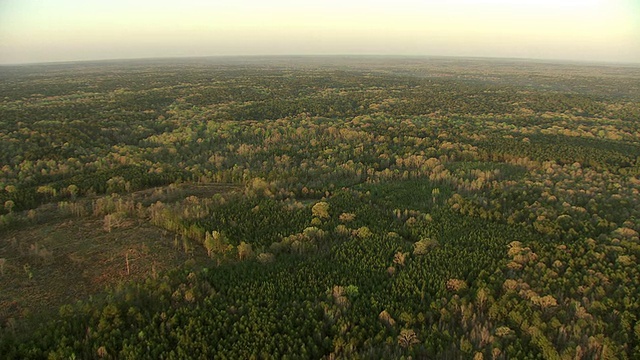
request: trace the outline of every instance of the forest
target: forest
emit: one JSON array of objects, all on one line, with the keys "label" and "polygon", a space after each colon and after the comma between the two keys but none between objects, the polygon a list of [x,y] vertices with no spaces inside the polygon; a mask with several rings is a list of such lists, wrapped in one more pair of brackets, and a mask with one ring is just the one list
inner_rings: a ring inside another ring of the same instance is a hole
[{"label": "forest", "polygon": [[640,66],[452,58],[351,57],[233,57],[64,63],[0,67],[0,358],[5,359],[479,359],[640,359]]}]

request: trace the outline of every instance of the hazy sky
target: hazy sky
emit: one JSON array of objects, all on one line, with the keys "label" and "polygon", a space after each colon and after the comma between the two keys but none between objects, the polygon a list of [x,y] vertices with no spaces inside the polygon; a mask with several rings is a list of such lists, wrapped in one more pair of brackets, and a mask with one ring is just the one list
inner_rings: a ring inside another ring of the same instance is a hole
[{"label": "hazy sky", "polygon": [[14,63],[122,58],[228,55],[340,54],[438,55],[504,57],[629,62],[640,63],[640,0],[331,0],[315,1],[293,0],[211,0],[0,0],[0,63]]}]

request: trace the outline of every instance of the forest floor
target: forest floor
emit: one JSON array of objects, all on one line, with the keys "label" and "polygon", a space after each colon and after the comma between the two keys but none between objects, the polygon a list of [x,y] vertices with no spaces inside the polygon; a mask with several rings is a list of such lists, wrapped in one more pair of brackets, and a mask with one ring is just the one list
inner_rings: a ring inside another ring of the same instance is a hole
[{"label": "forest floor", "polygon": [[[54,204],[47,204],[42,207],[51,209],[50,220],[17,229],[0,232],[0,259],[4,259],[0,275],[0,319],[25,316],[31,313],[47,312],[61,305],[83,299],[123,282],[144,280],[183,265],[188,261],[200,263],[207,259],[205,250],[201,247],[194,247],[188,254],[183,251],[181,240],[176,235],[140,219],[127,219],[108,231],[102,219],[90,216],[82,217],[56,216]],[[237,188],[227,184],[198,185],[194,184],[184,184],[169,192],[164,188],[146,189],[126,196],[144,203],[151,203],[156,201],[175,202],[190,196],[207,197]]]}]

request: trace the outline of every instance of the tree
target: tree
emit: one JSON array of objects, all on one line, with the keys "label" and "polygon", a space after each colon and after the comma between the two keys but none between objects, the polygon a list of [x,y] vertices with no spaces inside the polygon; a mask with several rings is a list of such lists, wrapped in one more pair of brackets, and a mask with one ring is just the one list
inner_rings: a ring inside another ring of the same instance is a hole
[{"label": "tree", "polygon": [[398,340],[399,345],[403,347],[403,348],[407,348],[419,343],[419,339],[417,337],[414,330],[410,329],[402,329],[400,333],[397,338]]},{"label": "tree", "polygon": [[37,191],[37,193],[39,193],[52,196],[53,197],[55,197],[57,193],[56,189],[51,186],[47,185],[43,185],[45,186],[38,186]]},{"label": "tree", "polygon": [[433,188],[431,194],[432,192],[432,202],[435,203],[436,203],[436,200],[440,194],[440,189],[438,188]]},{"label": "tree", "polygon": [[343,222],[349,222],[353,221],[356,217],[357,216],[353,213],[342,213],[339,218],[340,221]]},{"label": "tree", "polygon": [[350,298],[353,298],[358,296],[359,292],[359,290],[357,286],[353,285],[348,285],[345,289],[345,295]]},{"label": "tree", "polygon": [[312,215],[321,219],[326,219],[330,218],[329,211],[329,204],[325,202],[317,202],[312,208]]},{"label": "tree", "polygon": [[216,240],[213,235],[209,232],[207,231],[205,234],[205,240],[203,244],[205,248],[207,251],[208,256],[211,257],[214,249],[215,249],[216,245]]},{"label": "tree", "polygon": [[429,238],[424,238],[419,241],[415,243],[414,244],[414,249],[413,254],[416,255],[425,255],[431,247],[433,247],[437,245],[436,241]]},{"label": "tree", "polygon": [[272,263],[274,260],[275,262],[275,256],[271,253],[267,253],[261,253],[257,256],[257,260],[261,263],[263,264]]},{"label": "tree", "polygon": [[354,235],[361,239],[365,239],[370,237],[373,236],[373,232],[367,227],[365,226],[363,226],[355,230],[354,231]]},{"label": "tree", "polygon": [[11,200],[8,200],[4,202],[4,207],[10,214],[15,206],[15,203]]},{"label": "tree", "polygon": [[[232,245],[228,244],[228,240],[224,234],[218,231],[212,231],[210,236],[211,248],[211,253],[224,254],[232,248]],[[208,246],[205,243],[205,248]],[[205,236],[205,241],[206,243],[206,234]]]},{"label": "tree", "polygon": [[536,296],[531,299],[531,301],[542,308],[543,310],[546,309],[557,306],[557,300],[551,295],[541,296]]},{"label": "tree", "polygon": [[253,250],[251,244],[248,244],[243,241],[237,246],[238,254],[240,260],[244,260],[253,256]]},{"label": "tree", "polygon": [[401,266],[404,266],[408,253],[397,252],[394,256],[394,258],[393,262]]},{"label": "tree", "polygon": [[463,290],[467,288],[467,284],[466,281],[459,279],[452,278],[447,281],[446,284],[447,289],[453,292],[457,292]]},{"label": "tree", "polygon": [[72,184],[67,187],[67,190],[71,196],[71,197],[75,199],[79,191],[79,190],[78,186]]},{"label": "tree", "polygon": [[393,327],[394,326],[396,322],[389,313],[385,310],[383,310],[378,316],[380,321],[384,324],[389,327]]}]

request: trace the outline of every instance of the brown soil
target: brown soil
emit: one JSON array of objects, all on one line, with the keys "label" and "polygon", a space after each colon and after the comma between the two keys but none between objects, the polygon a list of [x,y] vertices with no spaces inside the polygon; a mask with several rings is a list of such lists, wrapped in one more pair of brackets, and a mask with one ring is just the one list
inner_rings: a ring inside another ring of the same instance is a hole
[{"label": "brown soil", "polygon": [[[192,259],[200,263],[208,262],[205,249],[197,245],[191,254],[185,254],[182,248],[182,241],[175,241],[175,235],[137,219],[128,219],[108,232],[104,229],[103,220],[91,217],[77,218],[56,216],[52,207],[48,222],[30,225],[21,229],[0,232],[0,314],[0,324],[12,317],[18,318],[34,312],[54,311],[61,305],[85,299],[123,281],[140,280],[177,267]],[[137,201],[154,202],[158,199],[165,202],[183,199],[187,196],[207,197],[219,193],[237,190],[236,186],[222,184],[202,185],[189,184],[173,189],[159,188],[140,191],[130,195]],[[127,258],[130,266],[127,272]],[[40,208],[46,209],[49,204]]]}]

